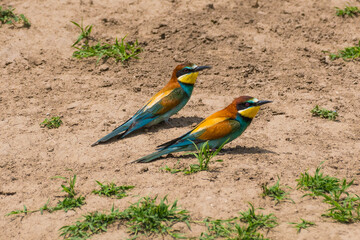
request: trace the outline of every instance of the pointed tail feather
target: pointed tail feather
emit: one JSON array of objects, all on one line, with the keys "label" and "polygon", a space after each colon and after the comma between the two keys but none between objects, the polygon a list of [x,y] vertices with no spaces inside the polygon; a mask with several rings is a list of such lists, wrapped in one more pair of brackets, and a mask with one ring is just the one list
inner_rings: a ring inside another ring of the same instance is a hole
[{"label": "pointed tail feather", "polygon": [[[96,142],[91,145],[92,147],[98,145],[98,144],[106,142],[113,138],[117,136],[120,138],[128,129],[131,125],[131,119],[128,120],[128,121],[123,124],[112,131],[111,133],[100,139]],[[120,132],[121,134],[118,136],[118,135]]]},{"label": "pointed tail feather", "polygon": [[166,149],[158,151],[141,158],[134,161],[131,163],[146,163],[151,162],[155,160],[163,155],[168,154],[174,152],[175,152],[179,149],[175,148],[170,148],[172,149]]},{"label": "pointed tail feather", "polygon": [[125,132],[118,138],[122,138],[135,131],[145,126],[152,121],[153,121],[153,118],[149,118],[151,119],[141,119],[141,121],[136,120],[136,121],[137,122],[133,121],[133,125],[132,123]]}]

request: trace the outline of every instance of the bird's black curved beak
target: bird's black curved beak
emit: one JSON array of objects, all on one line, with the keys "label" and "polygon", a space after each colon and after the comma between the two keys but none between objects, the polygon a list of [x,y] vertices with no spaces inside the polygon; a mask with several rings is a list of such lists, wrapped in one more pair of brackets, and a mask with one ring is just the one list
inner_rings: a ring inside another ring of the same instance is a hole
[{"label": "bird's black curved beak", "polygon": [[257,102],[256,105],[257,106],[259,106],[269,103],[273,102],[271,101],[265,100],[261,100]]},{"label": "bird's black curved beak", "polygon": [[193,72],[197,72],[201,71],[205,69],[209,69],[213,67],[210,66],[199,66],[195,68],[194,67]]}]

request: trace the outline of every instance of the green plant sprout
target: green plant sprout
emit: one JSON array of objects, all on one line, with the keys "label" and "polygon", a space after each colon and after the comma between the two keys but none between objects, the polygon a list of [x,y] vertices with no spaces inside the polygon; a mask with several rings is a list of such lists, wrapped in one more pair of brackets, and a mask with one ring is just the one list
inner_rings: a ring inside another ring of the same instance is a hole
[{"label": "green plant sprout", "polygon": [[341,58],[346,61],[348,60],[352,60],[360,58],[360,41],[359,41],[357,46],[349,47],[348,47],[343,50],[339,50],[338,53],[339,54],[331,54],[329,55],[331,60],[335,60],[336,59]]},{"label": "green plant sprout", "polygon": [[107,231],[107,227],[112,224],[116,221],[122,219],[122,214],[117,208],[116,210],[112,207],[110,214],[98,213],[100,212],[89,213],[83,216],[83,221],[78,221],[73,225],[65,226],[61,227],[59,231],[61,232],[60,236],[62,236],[66,239],[89,239],[92,235]]},{"label": "green plant sprout", "polygon": [[187,168],[183,169],[176,167],[179,165],[180,161],[178,160],[174,167],[176,168],[171,168],[166,165],[165,166],[165,167],[159,169],[161,170],[169,172],[172,174],[174,174],[180,172],[185,172],[183,171],[187,170]]},{"label": "green plant sprout", "polygon": [[340,189],[340,180],[337,178],[326,175],[324,176],[323,172],[321,172],[322,167],[320,166],[325,162],[321,162],[319,167],[317,167],[314,176],[312,176],[306,171],[305,173],[301,173],[301,174],[300,178],[296,179],[297,183],[297,189],[308,190],[306,191],[310,191],[313,193],[305,194],[304,196],[310,195],[311,196],[317,196],[322,194],[326,194]]},{"label": "green plant sprout", "polygon": [[54,207],[50,207],[48,206],[49,202],[49,199],[45,205],[44,206],[37,210],[35,210],[29,211],[25,205],[23,210],[15,210],[5,215],[7,216],[24,213],[26,215],[29,213],[38,212],[40,211],[42,215],[44,210],[50,213],[55,212],[53,211],[64,210],[66,213],[68,210],[72,210],[75,208],[79,208],[83,205],[85,204],[85,198],[82,196],[76,197],[77,194],[74,189],[76,181],[76,175],[72,176],[74,177],[67,178],[60,176],[52,177],[55,178],[60,178],[66,180],[69,185],[70,186],[61,185],[62,189],[62,191],[67,193],[67,195],[62,201],[58,201],[57,205]]},{"label": "green plant sprout", "polygon": [[236,231],[235,226],[238,219],[237,217],[234,218],[222,220],[220,219],[212,220],[208,218],[203,221],[199,222],[200,223],[204,223],[207,228],[207,232],[202,232],[199,238],[201,240],[207,240],[214,239],[222,237],[223,238],[232,236],[235,232]]},{"label": "green plant sprout", "polygon": [[321,166],[323,163],[322,161],[320,165],[316,170],[314,176],[310,176],[307,172],[301,174],[300,178],[296,180],[298,183],[297,189],[301,189],[311,191],[311,194],[305,194],[304,196],[310,195],[311,196],[321,196],[324,198],[323,201],[331,206],[323,216],[332,218],[337,221],[343,223],[351,223],[355,222],[360,221],[360,198],[357,194],[353,195],[346,191],[353,184],[354,180],[347,182],[345,178],[341,181],[337,178],[326,175],[325,177],[321,171]]},{"label": "green plant sprout", "polygon": [[88,46],[88,44],[93,25],[87,25],[84,29],[82,21],[80,25],[77,23],[73,21],[71,21],[73,24],[79,28],[80,28],[81,32],[77,39],[72,46],[73,47],[77,45],[83,38],[84,40],[84,45]]},{"label": "green plant sprout", "polygon": [[[284,191],[280,185],[280,178],[278,178],[278,181],[272,186],[268,188],[267,185],[268,184],[263,184],[262,187],[263,193],[261,194],[263,197],[268,196],[274,199],[277,205],[281,201],[289,200],[292,201],[294,204],[294,201],[290,198],[288,197],[289,193]],[[289,188],[291,187],[286,187]]]},{"label": "green plant sprout", "polygon": [[3,9],[0,5],[0,23],[3,24],[11,24],[14,26],[18,23],[22,22],[24,27],[29,28],[31,25],[27,18],[22,14],[18,15],[20,16],[16,15],[13,11],[16,9],[10,7],[7,9]]},{"label": "green plant sprout", "polygon": [[[72,21],[73,24],[79,28],[81,32],[78,38],[72,46],[78,50],[73,53],[73,57],[80,59],[84,58],[93,57],[97,57],[97,63],[103,58],[106,60],[110,58],[114,58],[116,62],[120,61],[123,62],[127,61],[132,58],[138,59],[138,55],[142,50],[137,40],[134,43],[126,42],[125,41],[126,36],[121,38],[120,42],[116,37],[114,44],[101,43],[99,42],[95,45],[91,46],[89,43],[90,36],[93,26],[89,25],[84,28],[82,23],[80,26],[78,23]],[[84,44],[79,47],[76,46],[84,39]]]},{"label": "green plant sprout", "polygon": [[320,108],[317,104],[311,111],[312,115],[314,116],[318,116],[322,118],[326,118],[327,119],[332,120],[334,121],[338,115],[339,114],[335,111],[331,111],[323,108]]},{"label": "green plant sprout", "polygon": [[[270,229],[275,227],[279,224],[276,222],[277,218],[272,214],[267,215],[261,214],[256,214],[256,210],[253,205],[249,202],[250,207],[247,211],[241,212],[240,213],[241,216],[239,218],[241,222],[243,222],[248,223],[250,227],[256,229],[265,228]],[[263,208],[259,208],[257,209],[261,209]]]},{"label": "green plant sprout", "polygon": [[241,226],[236,219],[229,219],[223,220],[217,219],[219,220],[206,220],[207,232],[202,232],[199,238],[201,240],[213,240],[218,238],[223,239],[246,240],[269,240],[260,233],[255,230],[250,225]]},{"label": "green plant sprout", "polygon": [[18,214],[24,213],[26,215],[29,213],[40,211],[40,210],[29,211],[26,206],[27,205],[23,205],[23,210],[14,210],[9,213],[8,213],[4,216],[8,216]]},{"label": "green plant sprout", "polygon": [[99,190],[94,190],[91,192],[100,196],[105,195],[103,196],[110,197],[115,196],[118,200],[127,196],[126,191],[134,188],[134,186],[116,186],[116,184],[112,182],[107,184],[106,185],[98,181],[96,181],[98,185],[99,185],[101,189]]},{"label": "green plant sprout", "polygon": [[153,198],[147,197],[142,198],[137,202],[133,204],[123,211],[116,210],[112,207],[110,214],[99,213],[97,212],[88,214],[83,216],[85,218],[81,221],[77,221],[74,225],[65,226],[60,229],[62,237],[74,239],[77,238],[88,238],[92,235],[107,231],[108,226],[116,221],[120,221],[120,223],[126,223],[129,231],[135,238],[139,236],[139,234],[143,234],[149,237],[158,234],[165,236],[165,235],[169,235],[174,238],[182,238],[181,234],[177,233],[172,227],[175,223],[182,222],[186,223],[190,230],[188,211],[179,209],[177,205],[177,201],[171,204],[168,204],[167,196],[160,200],[160,204],[156,204],[157,200],[157,196]]},{"label": "green plant sprout", "polygon": [[315,225],[315,223],[310,221],[305,220],[301,218],[301,221],[303,222],[297,223],[293,223],[295,222],[288,223],[291,224],[295,225],[294,228],[296,228],[298,233],[300,233],[302,229],[306,229],[310,227]]},{"label": "green plant sprout", "polygon": [[47,129],[59,128],[63,122],[62,123],[61,117],[57,116],[53,117],[49,118],[51,119],[46,118],[41,124],[40,122],[40,126],[44,128],[45,127],[49,128]]},{"label": "green plant sprout", "polygon": [[62,209],[66,212],[75,208],[79,208],[86,203],[84,202],[85,198],[86,197],[80,196],[76,198],[77,193],[75,192],[76,174],[72,177],[68,178],[60,176],[56,176],[52,178],[59,178],[67,181],[69,185],[70,186],[66,186],[62,184],[61,186],[63,189],[62,191],[67,193],[68,194],[63,201],[59,201],[56,207],[55,208],[56,210],[60,210]]},{"label": "green plant sprout", "polygon": [[[185,155],[193,155],[197,158],[198,162],[198,164],[190,164],[189,168],[179,169],[177,168],[173,169],[167,166],[166,167],[160,169],[167,171],[171,173],[175,173],[182,172],[186,175],[188,175],[202,171],[208,171],[209,169],[209,164],[212,158],[214,158],[220,152],[223,147],[228,141],[227,139],[217,150],[213,151],[210,148],[209,143],[208,141],[202,144],[200,148],[194,143],[193,143],[197,151],[198,152],[189,153]],[[218,159],[220,160],[214,160],[217,162],[222,162],[223,160]]]},{"label": "green plant sprout", "polygon": [[[324,197],[324,202],[330,204],[331,208],[327,210],[327,213],[322,215],[323,216],[332,218],[337,221],[343,223],[353,223],[360,220],[360,198],[357,194],[353,195],[349,194],[346,190],[353,184],[354,180],[347,183],[346,179],[343,179],[342,183],[340,188],[332,191],[328,195],[324,194],[320,195]],[[344,193],[347,197],[341,197]]]},{"label": "green plant sprout", "polygon": [[230,238],[236,240],[240,239],[243,240],[269,240],[268,238],[264,238],[264,236],[260,233],[252,230],[250,226],[241,226],[237,224],[235,226],[236,230],[236,234],[234,238]]},{"label": "green plant sprout", "polygon": [[350,17],[357,16],[360,12],[360,11],[357,6],[352,6],[346,5],[344,9],[341,9],[337,7],[335,7],[336,11],[336,15],[338,16],[342,16],[342,17],[346,16],[346,15]]},{"label": "green plant sprout", "polygon": [[256,210],[251,203],[249,203],[250,207],[247,211],[239,212],[240,216],[228,219],[223,220],[219,219],[215,220],[205,219],[204,222],[207,228],[207,232],[203,232],[199,238],[201,240],[210,240],[219,238],[234,239],[239,239],[256,240],[265,239],[263,235],[257,231],[262,228],[270,229],[275,227],[278,225],[276,217],[272,214],[267,215],[254,213]]}]

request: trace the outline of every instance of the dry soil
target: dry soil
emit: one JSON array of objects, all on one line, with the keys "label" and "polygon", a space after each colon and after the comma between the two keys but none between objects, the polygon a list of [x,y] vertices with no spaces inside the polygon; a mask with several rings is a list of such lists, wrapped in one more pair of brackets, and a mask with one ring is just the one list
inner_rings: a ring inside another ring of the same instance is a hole
[{"label": "dry soil", "polygon": [[[301,197],[305,193],[296,189],[296,178],[307,169],[311,174],[323,160],[324,173],[340,178],[356,179],[349,192],[359,193],[360,162],[360,125],[359,62],[330,61],[325,51],[333,52],[357,44],[360,38],[359,18],[335,17],[335,6],[344,7],[347,1],[331,0],[307,1],[289,0],[279,1],[185,0],[146,1],[142,0],[117,1],[113,0],[64,0],[4,0],[0,5],[16,7],[16,13],[23,13],[33,25],[28,29],[0,26],[0,182],[0,219],[1,239],[59,239],[59,227],[71,224],[89,211],[109,211],[112,205],[122,210],[143,196],[167,195],[170,202],[178,199],[180,207],[190,211],[192,219],[200,221],[207,217],[218,218],[230,218],[247,209],[249,201],[256,207],[264,208],[263,213],[275,213],[280,226],[262,234],[271,239],[360,239],[360,224],[342,224],[321,216],[329,207],[319,198]],[[148,164],[126,164],[152,152],[156,146],[188,131],[205,117],[225,107],[237,96],[248,95],[274,102],[263,107],[251,125],[240,138],[226,145],[219,156],[224,162],[212,163],[210,172],[202,172],[188,176],[166,173],[158,169],[166,165],[173,167],[179,159],[183,166],[195,163],[196,159],[175,154]],[[192,97],[187,105],[166,124],[161,124],[138,132],[123,140],[93,147],[89,146],[126,120],[169,80],[174,67],[187,60],[199,65],[212,65],[212,69],[200,73]],[[96,64],[96,59],[79,60],[72,58],[72,46],[80,31],[69,21],[82,22],[86,25],[94,25],[92,36],[97,40],[110,43],[126,35],[129,42],[138,39],[144,50],[137,60],[131,60],[126,65],[110,60]],[[53,205],[65,194],[60,191],[60,180],[50,178],[57,175],[70,176],[66,169],[72,169],[78,177],[76,190],[86,197],[86,205],[75,211],[4,217],[6,213],[26,205],[30,210],[39,208],[49,199]],[[114,182],[120,185],[135,185],[129,197],[119,200],[96,196],[90,192],[97,187],[94,180]],[[279,176],[281,184],[289,186],[290,196],[295,202],[283,202],[277,205],[270,199],[261,197],[261,185],[265,183],[274,184]],[[338,110],[338,122],[312,117],[310,110],[317,104],[325,108]],[[107,233],[96,235],[93,239],[123,239],[129,237],[124,226],[114,225]],[[59,129],[41,129],[39,125],[47,116],[61,116],[64,123]],[[288,222],[299,222],[301,218],[315,222],[316,226],[298,233]],[[191,231],[184,226],[176,226],[189,237],[198,237],[205,227],[193,224]],[[350,1],[351,5],[360,5],[355,1]]]}]

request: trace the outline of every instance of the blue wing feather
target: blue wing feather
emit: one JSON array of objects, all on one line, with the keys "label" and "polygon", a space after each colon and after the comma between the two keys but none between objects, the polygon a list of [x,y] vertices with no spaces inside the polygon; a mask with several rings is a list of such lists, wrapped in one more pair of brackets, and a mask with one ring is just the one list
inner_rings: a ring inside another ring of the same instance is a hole
[{"label": "blue wing feather", "polygon": [[133,115],[133,117],[115,129],[112,132],[91,145],[92,146],[105,142],[117,136],[120,138],[123,138],[129,134],[145,126],[150,126],[158,123],[164,120],[166,120],[171,116],[176,113],[184,107],[189,100],[189,96],[185,94],[181,88],[176,88],[172,90],[172,92],[164,97],[172,98],[176,97],[180,97],[180,101],[178,105],[169,110],[165,112],[163,110],[167,108],[161,104],[162,98],[158,101],[152,106],[148,109],[147,107],[150,101]]}]

